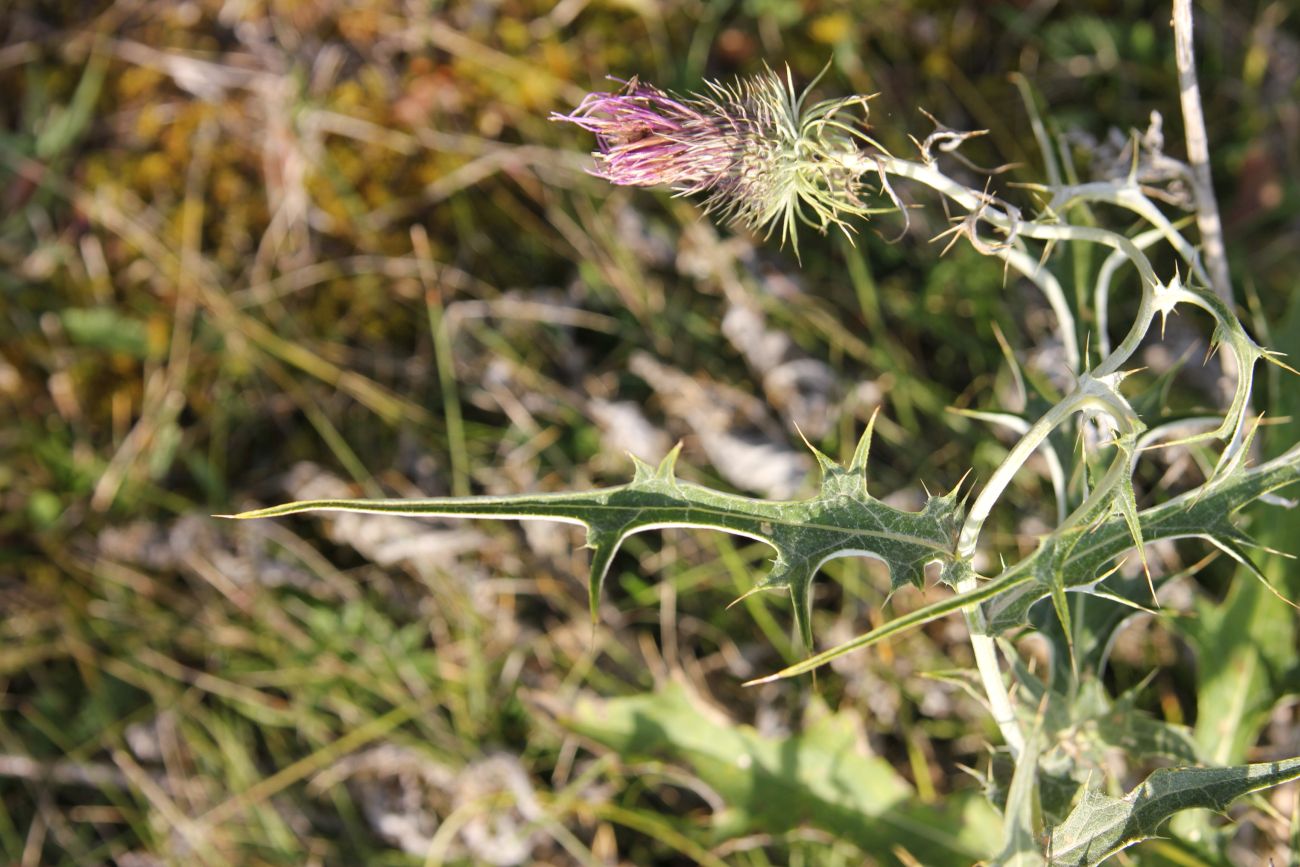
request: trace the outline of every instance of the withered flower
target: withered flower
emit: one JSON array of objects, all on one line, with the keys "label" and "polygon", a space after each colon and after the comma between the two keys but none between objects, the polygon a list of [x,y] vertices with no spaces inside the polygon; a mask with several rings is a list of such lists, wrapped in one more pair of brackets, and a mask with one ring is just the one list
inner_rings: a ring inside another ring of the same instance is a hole
[{"label": "withered flower", "polygon": [[859,195],[865,164],[860,148],[863,144],[881,150],[859,124],[839,117],[851,105],[866,109],[866,97],[823,101],[805,108],[808,89],[797,95],[788,68],[785,80],[770,70],[728,86],[706,81],[710,93],[678,97],[633,78],[617,93],[590,93],[571,114],[553,114],[552,119],[574,123],[597,135],[596,175],[619,185],[668,186],[680,195],[706,193],[705,210],[769,235],[779,224],[783,243],[789,237],[797,253],[796,220],[824,232],[832,224],[848,232],[844,216],[869,213]]}]

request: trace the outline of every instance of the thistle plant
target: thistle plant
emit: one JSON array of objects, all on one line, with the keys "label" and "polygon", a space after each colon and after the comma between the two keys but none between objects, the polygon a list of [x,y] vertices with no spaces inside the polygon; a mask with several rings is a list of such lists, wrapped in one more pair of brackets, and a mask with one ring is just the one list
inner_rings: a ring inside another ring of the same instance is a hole
[{"label": "thistle plant", "polygon": [[[266,518],[316,511],[567,522],[584,526],[591,554],[588,587],[593,621],[606,574],[623,541],[635,533],[668,527],[704,528],[759,540],[774,551],[772,567],[752,589],[786,591],[809,658],[753,682],[794,677],[937,619],[960,613],[968,625],[980,687],[1003,740],[985,776],[986,791],[1004,816],[1001,851],[935,854],[936,862],[981,858],[1000,864],[1095,864],[1152,835],[1177,813],[1196,808],[1221,810],[1235,798],[1300,777],[1300,758],[1222,767],[1181,728],[1138,710],[1133,695],[1110,696],[1099,681],[1113,636],[1129,615],[1155,608],[1170,577],[1147,567],[1145,546],[1164,540],[1199,537],[1263,580],[1238,512],[1300,479],[1300,446],[1266,462],[1253,459],[1253,383],[1262,363],[1283,364],[1250,336],[1237,315],[1219,263],[1207,264],[1183,221],[1169,217],[1156,178],[1185,181],[1197,192],[1190,205],[1201,216],[1209,206],[1194,168],[1163,154],[1157,126],[1134,143],[1124,172],[1085,183],[1067,182],[1045,132],[1040,139],[1048,179],[1032,187],[1033,213],[949,175],[946,163],[969,135],[942,128],[919,142],[911,160],[888,153],[869,133],[867,97],[813,101],[786,76],[767,71],[731,84],[708,83],[704,92],[678,97],[632,77],[614,92],[591,93],[570,113],[553,117],[596,134],[593,174],[619,185],[668,188],[679,195],[701,195],[704,211],[796,246],[798,226],[852,232],[856,220],[890,209],[907,221],[900,185],[928,188],[956,217],[948,234],[1036,286],[1053,312],[1062,361],[1063,394],[1039,393],[1027,417],[1005,412],[968,413],[1014,434],[1015,442],[991,473],[929,498],[917,512],[888,506],[868,490],[872,424],[844,466],[809,444],[821,473],[818,492],[803,501],[761,501],[683,481],[676,475],[677,448],[656,467],[637,460],[630,483],[583,493],[458,498],[301,501],[248,512],[237,518]],[[1167,420],[1157,412],[1139,412],[1125,386],[1141,343],[1160,337],[1166,317],[1184,308],[1199,308],[1213,320],[1212,342],[1236,378],[1220,412]],[[887,564],[892,589],[921,584],[933,565],[949,596],[816,654],[811,583],[829,559],[868,556]],[[977,567],[985,527],[995,505],[1034,455],[1041,455],[1056,501],[1056,523],[1030,554],[985,573]],[[1166,449],[1194,447],[1214,455],[1198,485],[1141,509],[1134,474]],[[1070,244],[1104,252],[1082,305],[1068,298],[1058,273],[1059,251]],[[1120,341],[1108,337],[1115,285],[1131,270],[1141,296]],[[1011,639],[1032,632],[1050,646],[1051,665],[1037,672],[1024,661]],[[1163,764],[1124,795],[1104,756],[1119,750],[1132,770]],[[1106,204],[1128,215],[1120,230],[1082,218],[1088,206]]]},{"label": "thistle plant", "polygon": [[826,100],[808,106],[809,88],[797,94],[789,70],[784,81],[770,69],[759,75],[728,85],[707,81],[709,93],[679,98],[632,78],[619,93],[592,93],[570,114],[554,114],[552,119],[571,122],[596,134],[599,146],[594,174],[618,185],[669,187],[680,195],[705,193],[704,210],[737,225],[770,235],[779,226],[782,243],[788,240],[797,252],[797,224],[806,224],[824,232],[831,225],[849,231],[845,216],[870,213],[859,195],[862,186],[858,147],[879,148],[862,127],[841,118],[851,107],[867,104],[864,97]]}]

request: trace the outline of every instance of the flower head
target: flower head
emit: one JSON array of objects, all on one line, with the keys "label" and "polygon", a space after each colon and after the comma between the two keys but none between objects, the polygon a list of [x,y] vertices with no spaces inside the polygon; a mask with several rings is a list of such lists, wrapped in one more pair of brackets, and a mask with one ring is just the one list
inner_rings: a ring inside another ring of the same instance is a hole
[{"label": "flower head", "polygon": [[865,97],[824,101],[805,108],[807,90],[797,96],[788,69],[785,80],[770,70],[729,86],[707,81],[709,93],[678,97],[633,78],[617,93],[590,93],[570,115],[554,114],[551,118],[574,123],[597,135],[596,175],[619,185],[670,187],[680,195],[706,193],[705,208],[732,222],[770,233],[780,224],[782,241],[789,237],[797,252],[796,221],[825,232],[832,223],[848,232],[843,214],[862,215],[869,213],[859,196],[864,163],[859,152],[860,142],[879,148],[858,125],[840,119],[839,114],[852,105],[866,107]]}]

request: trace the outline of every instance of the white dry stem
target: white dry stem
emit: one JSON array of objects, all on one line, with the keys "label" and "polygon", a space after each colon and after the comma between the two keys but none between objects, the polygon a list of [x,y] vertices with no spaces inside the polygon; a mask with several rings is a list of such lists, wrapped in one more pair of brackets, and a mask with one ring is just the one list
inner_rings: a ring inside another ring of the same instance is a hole
[{"label": "white dry stem", "polygon": [[[1196,206],[1196,219],[1208,272],[1208,284],[1227,308],[1233,310],[1234,296],[1223,233],[1222,223],[1213,187],[1208,140],[1195,65],[1193,18],[1191,0],[1174,0],[1172,21],[1175,39],[1175,56],[1191,180]],[[1236,395],[1232,395],[1225,386],[1221,397],[1236,404]],[[1234,358],[1224,362],[1240,367],[1244,359]],[[1242,408],[1244,416],[1251,414],[1248,400]],[[1239,379],[1245,376],[1245,371],[1237,370]]]},{"label": "white dry stem", "polygon": [[1173,0],[1173,21],[1175,40],[1175,56],[1178,74],[1181,106],[1196,203],[1196,217],[1213,289],[1222,301],[1230,307],[1234,301],[1223,236],[1222,225],[1213,189],[1208,141],[1195,67],[1191,0]]}]

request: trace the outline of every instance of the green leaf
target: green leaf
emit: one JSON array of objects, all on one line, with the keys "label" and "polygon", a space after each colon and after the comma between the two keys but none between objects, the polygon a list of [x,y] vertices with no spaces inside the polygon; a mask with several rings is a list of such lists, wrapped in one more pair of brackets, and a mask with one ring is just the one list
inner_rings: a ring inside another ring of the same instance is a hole
[{"label": "green leaf", "polygon": [[[1036,766],[1035,794],[1046,822],[1051,826],[1065,821],[1079,788],[1104,774],[1117,749],[1134,763],[1168,759],[1189,764],[1200,760],[1189,729],[1156,719],[1135,706],[1144,683],[1112,700],[1102,682],[1094,674],[1085,671],[1080,682],[1044,684],[1015,653],[1009,642],[1004,642],[1004,652],[1010,660],[1018,687],[1015,696],[1020,716],[1028,721],[1037,740],[1030,739],[1014,770],[1017,780],[1025,768],[1026,756],[1034,753]],[[989,798],[996,804],[1009,804],[1014,792],[1010,759],[996,754],[989,770]]]},{"label": "green leaf", "polygon": [[1098,676],[1102,673],[1113,635],[1128,619],[1148,612],[1149,589],[1145,578],[1128,577],[1117,573],[1106,578],[1102,585],[1108,593],[1065,593],[1070,611],[1070,635],[1065,635],[1065,625],[1053,609],[1041,605],[1030,612],[1030,624],[1051,644],[1052,656],[1051,679],[1053,683],[1065,684],[1088,672]]},{"label": "green leaf", "polygon": [[[1268,591],[1274,585],[1293,599],[1300,599],[1300,582],[1294,564],[1276,556],[1264,564],[1263,573],[1246,556],[1242,544],[1221,546],[1241,564],[1223,602],[1199,600],[1195,617],[1179,618],[1173,622],[1196,651],[1196,740],[1207,759],[1219,765],[1244,761],[1278,699],[1294,691],[1286,682],[1287,673],[1297,665],[1296,612]],[[1255,509],[1251,530],[1263,545],[1297,553],[1296,539],[1300,537],[1300,509]],[[1300,410],[1300,390],[1289,372],[1279,370],[1268,414],[1275,418],[1295,417]],[[1186,814],[1175,821],[1174,832],[1186,839],[1199,839],[1202,846],[1226,842],[1208,814]],[[1272,331],[1271,341],[1292,358],[1300,351],[1300,299],[1295,299],[1283,321]],[[1296,441],[1292,424],[1264,429],[1264,454],[1276,453]]]},{"label": "green leaf", "polygon": [[[823,563],[840,556],[868,556],[882,560],[891,572],[891,589],[923,582],[925,565],[940,563],[943,583],[955,585],[971,572],[970,563],[954,554],[964,507],[956,489],[942,496],[931,496],[919,512],[891,508],[867,493],[865,467],[871,431],[869,426],[848,469],[813,449],[823,473],[820,492],[807,500],[787,502],[758,500],[679,481],[674,472],[677,448],[655,469],[637,460],[633,483],[584,493],[461,498],[303,501],[223,517],[254,519],[314,511],[340,511],[414,516],[563,521],[584,526],[592,553],[588,594],[594,620],[604,577],[620,545],[630,534],[669,527],[714,529],[762,541],[777,551],[772,570],[752,590],[776,588],[789,590],[801,638],[812,648],[811,582]],[[938,601],[756,682],[800,675],[843,655],[974,604],[982,603],[991,635],[1025,624],[1030,607],[1059,587],[1096,593],[1113,562],[1133,546],[1135,535],[1130,522],[1110,504],[1109,511],[1046,537],[1032,554],[969,592]],[[1280,456],[1258,467],[1230,472],[1191,492],[1136,514],[1140,535],[1146,542],[1175,538],[1203,538],[1234,551],[1251,540],[1232,523],[1232,515],[1247,503],[1300,479],[1300,445]]]},{"label": "green leaf", "polygon": [[1064,740],[1071,767],[1082,767],[1085,775],[1104,766],[1108,754],[1118,749],[1135,762],[1159,759],[1195,764],[1201,759],[1190,729],[1155,718],[1137,706],[1138,697],[1146,685],[1144,681],[1113,700],[1096,673],[1084,672],[1077,681],[1069,681],[1066,690],[1055,683],[1047,687],[1008,646],[1003,645],[1020,688],[1017,697],[1022,716],[1034,715],[1035,725],[1042,728],[1049,745],[1040,749],[1046,754],[1056,742]]},{"label": "green leaf", "polygon": [[310,511],[339,511],[414,516],[560,521],[585,526],[591,555],[589,593],[593,620],[606,573],[623,540],[634,533],[670,527],[715,529],[765,542],[776,551],[772,569],[753,589],[781,588],[790,591],[795,618],[806,646],[812,648],[811,582],[823,563],[841,556],[869,556],[883,561],[890,570],[892,588],[922,584],[927,563],[942,563],[947,574],[955,560],[955,538],[962,519],[962,503],[955,490],[943,496],[931,496],[921,511],[909,512],[886,505],[867,493],[866,462],[872,428],[868,427],[848,469],[813,449],[822,470],[821,490],[808,500],[784,502],[758,500],[679,481],[675,475],[676,448],[655,469],[637,459],[634,479],[630,484],[581,493],[489,497],[394,500],[320,500],[296,502],[224,517],[243,519],[274,517]]},{"label": "green leaf", "polygon": [[1051,833],[1051,864],[1067,867],[1097,864],[1130,845],[1155,835],[1162,823],[1180,811],[1200,808],[1222,810],[1238,797],[1300,778],[1300,757],[1282,761],[1218,768],[1175,768],[1158,770],[1123,798],[1117,799],[1089,789],[1064,823]]},{"label": "green leaf", "polygon": [[[1011,567],[997,579],[1014,585],[984,606],[990,632],[999,633],[1026,623],[1029,608],[1049,594],[1057,582],[1072,590],[1093,590],[1112,564],[1134,546],[1134,532],[1128,518],[1115,514],[1101,522],[1075,526],[1044,538],[1036,551]],[[1164,539],[1203,538],[1226,550],[1238,550],[1251,541],[1232,521],[1235,512],[1259,497],[1300,480],[1300,446],[1296,446],[1277,458],[1259,466],[1218,478],[1202,487],[1136,514],[1141,538],[1147,543]]]},{"label": "green leaf", "polygon": [[[801,662],[753,682],[766,682],[805,673],[855,650],[866,648],[912,627],[926,623],[973,604],[983,603],[989,632],[996,635],[1025,624],[1031,606],[1050,594],[1057,583],[1074,590],[1096,593],[1111,563],[1134,544],[1128,523],[1118,514],[1108,519],[1078,525],[1045,538],[1031,555],[971,591],[922,607]],[[1232,524],[1231,516],[1245,504],[1300,479],[1300,445],[1262,466],[1230,474],[1210,485],[1138,513],[1143,538],[1148,542],[1169,538],[1199,537],[1217,541],[1243,538],[1244,534]],[[969,565],[965,560],[950,560],[944,583],[955,584]]]},{"label": "green leaf", "polygon": [[[1046,769],[1040,760],[1037,771],[1038,800],[1044,823],[1049,826],[1057,824],[1065,819],[1082,784],[1067,774]],[[993,806],[1004,809],[1010,794],[1011,783],[1017,767],[1008,753],[998,752],[992,756],[986,778],[985,794]]]},{"label": "green leaf", "polygon": [[[1286,692],[1282,681],[1288,669],[1297,664],[1296,614],[1251,577],[1261,577],[1239,546],[1234,551],[1242,566],[1225,599],[1219,604],[1206,603],[1198,606],[1197,617],[1177,621],[1180,629],[1198,652],[1196,736],[1207,756],[1220,765],[1243,761],[1277,699]],[[1258,509],[1251,527],[1263,544],[1300,554],[1295,541],[1300,537],[1300,509]],[[1296,298],[1271,336],[1278,348],[1293,357],[1300,352],[1300,298]],[[1300,393],[1291,374],[1283,372],[1274,390],[1270,413],[1274,418],[1295,417],[1300,411]],[[1300,591],[1295,565],[1275,557],[1266,567],[1264,578],[1297,597]],[[1265,453],[1275,452],[1296,440],[1293,424],[1266,429]]]},{"label": "green leaf", "polygon": [[147,326],[142,321],[125,315],[109,307],[90,308],[65,308],[60,314],[63,327],[73,343],[143,359],[149,356],[149,343]]},{"label": "green leaf", "polygon": [[1201,758],[1190,729],[1155,718],[1136,707],[1137,690],[1132,690],[1119,697],[1110,708],[1095,718],[1096,736],[1099,742],[1107,747],[1119,749],[1133,760],[1141,761],[1157,758],[1193,763]]},{"label": "green leaf", "polygon": [[35,142],[35,153],[38,158],[45,161],[52,160],[69,149],[81,139],[94,120],[96,104],[103,87],[110,56],[109,52],[96,50],[90,55],[71,101],[67,106],[53,106],[48,113]]},{"label": "green leaf", "polygon": [[703,703],[681,684],[670,683],[653,693],[607,700],[583,695],[570,707],[542,698],[565,727],[626,757],[659,759],[685,765],[724,801],[727,808],[714,816],[715,830],[722,839],[756,833],[779,835],[810,824],[851,842],[887,863],[895,863],[888,854],[898,845],[926,865],[967,865],[990,854],[997,846],[998,817],[977,792],[955,793],[943,807],[919,803],[911,786],[882,758],[863,755],[858,747],[860,723],[850,712],[831,713],[817,701],[801,733],[784,737],[765,737],[748,725],[737,725]]}]

